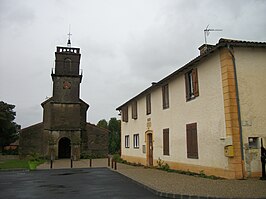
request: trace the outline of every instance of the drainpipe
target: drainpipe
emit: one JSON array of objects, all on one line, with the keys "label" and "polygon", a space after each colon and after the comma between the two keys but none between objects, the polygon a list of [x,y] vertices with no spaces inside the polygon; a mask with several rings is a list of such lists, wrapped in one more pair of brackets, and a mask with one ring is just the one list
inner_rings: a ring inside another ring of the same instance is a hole
[{"label": "drainpipe", "polygon": [[[230,44],[227,44],[227,50],[228,48],[230,55],[231,53],[233,63],[234,71],[235,84],[236,96],[238,112],[238,118],[240,133],[241,156],[241,160],[244,161],[244,157],[243,144],[242,125],[241,119],[240,104],[239,96],[238,83],[237,74],[236,70],[236,66],[235,57],[232,51],[232,47],[231,49]],[[242,166],[242,175],[244,179],[244,173],[243,164]],[[242,162],[241,163],[242,165]]]}]

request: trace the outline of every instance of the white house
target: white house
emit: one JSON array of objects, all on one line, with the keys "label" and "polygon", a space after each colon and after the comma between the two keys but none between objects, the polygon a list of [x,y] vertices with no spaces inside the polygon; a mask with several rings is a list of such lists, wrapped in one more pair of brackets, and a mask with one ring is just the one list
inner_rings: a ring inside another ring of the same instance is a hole
[{"label": "white house", "polygon": [[121,115],[121,157],[130,162],[135,162],[150,166],[156,165],[159,158],[170,165],[169,168],[195,172],[203,172],[208,175],[214,175],[232,179],[240,179],[246,177],[261,175],[260,148],[262,139],[266,145],[266,61],[266,42],[241,41],[226,39],[220,39],[216,45],[203,45],[199,48],[200,55],[185,65],[140,93],[117,108]]}]

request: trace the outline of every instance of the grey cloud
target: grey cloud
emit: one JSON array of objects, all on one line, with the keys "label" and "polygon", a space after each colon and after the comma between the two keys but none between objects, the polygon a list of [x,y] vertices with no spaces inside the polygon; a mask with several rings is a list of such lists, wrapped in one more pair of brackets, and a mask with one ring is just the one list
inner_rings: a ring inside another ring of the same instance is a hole
[{"label": "grey cloud", "polygon": [[2,0],[0,3],[0,26],[7,28],[12,28],[18,31],[20,27],[22,30],[24,26],[25,29],[25,26],[29,25],[34,21],[35,17],[34,11],[23,1],[16,1],[14,4],[14,1]]}]

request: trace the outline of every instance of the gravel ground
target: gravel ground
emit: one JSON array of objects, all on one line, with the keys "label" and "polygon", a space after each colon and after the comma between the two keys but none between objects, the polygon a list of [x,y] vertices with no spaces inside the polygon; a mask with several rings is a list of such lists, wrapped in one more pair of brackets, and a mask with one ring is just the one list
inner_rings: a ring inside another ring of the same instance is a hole
[{"label": "gravel ground", "polygon": [[[148,168],[131,166],[117,163],[117,172],[118,172],[127,177],[159,192],[166,193],[170,193],[180,195],[200,196],[205,197],[228,198],[266,198],[266,181],[262,181],[258,179],[238,180],[214,180],[205,178],[197,177],[175,173],[169,173],[164,171],[153,169]],[[56,160],[53,165],[53,169],[70,168],[70,160]],[[73,168],[89,168],[89,160],[81,160],[79,161],[73,161]],[[107,159],[96,159],[92,161],[92,167],[107,167]],[[39,166],[38,169],[50,169],[50,163],[48,162]]]},{"label": "gravel ground", "polygon": [[127,165],[122,164],[118,164],[118,172],[136,181],[160,192],[173,193],[183,195],[224,198],[266,198],[266,181],[262,181],[257,179],[239,180],[215,180],[204,178],[185,175],[180,174],[176,173],[170,173],[163,171],[159,170],[140,167],[135,167]]}]

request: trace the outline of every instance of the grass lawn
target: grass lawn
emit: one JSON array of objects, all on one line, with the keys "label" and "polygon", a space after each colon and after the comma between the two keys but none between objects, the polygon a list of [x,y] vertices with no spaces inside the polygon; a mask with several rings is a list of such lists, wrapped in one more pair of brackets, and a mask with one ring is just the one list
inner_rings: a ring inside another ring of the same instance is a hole
[{"label": "grass lawn", "polygon": [[42,160],[38,161],[20,160],[7,160],[0,162],[0,170],[7,169],[26,169],[35,170],[38,165],[43,163],[46,161]]}]

